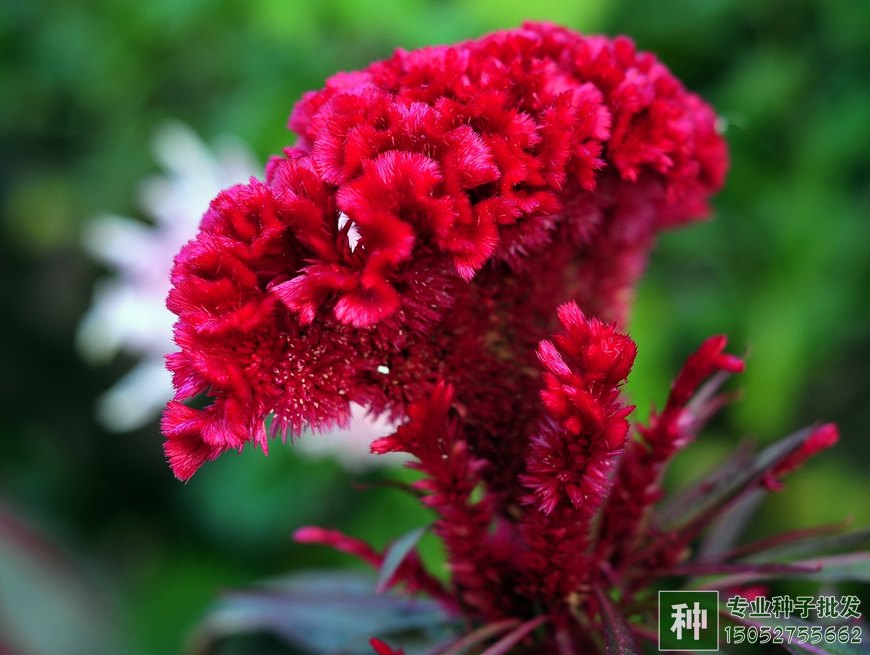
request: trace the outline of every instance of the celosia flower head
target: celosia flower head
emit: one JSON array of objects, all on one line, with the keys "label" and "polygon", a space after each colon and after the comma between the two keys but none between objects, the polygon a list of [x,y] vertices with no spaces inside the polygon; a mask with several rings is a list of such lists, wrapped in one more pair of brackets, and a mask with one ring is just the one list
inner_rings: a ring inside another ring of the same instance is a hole
[{"label": "celosia flower head", "polygon": [[[270,162],[265,177],[220,193],[205,214],[197,237],[177,255],[168,306],[179,316],[174,335],[181,350],[168,358],[178,393],[163,415],[167,454],[175,474],[186,480],[206,461],[251,442],[266,448],[269,437],[344,423],[356,404],[399,424],[395,432],[372,442],[373,453],[407,453],[421,478],[409,488],[436,517],[430,529],[442,541],[450,578],[444,582],[428,573],[407,538],[383,552],[335,530],[307,526],[296,532],[298,542],[328,544],[382,569],[379,590],[399,585],[434,598],[472,631],[431,651],[458,653],[486,645],[483,655],[600,652],[596,631],[608,632],[606,652],[638,653],[628,616],[650,616],[650,589],[659,581],[700,573],[806,571],[805,567],[741,562],[739,550],[692,561],[691,547],[704,529],[748,494],[779,487],[781,477],[838,439],[832,425],[803,431],[746,463],[738,460],[685,494],[677,519],[657,509],[665,467],[727,398],[716,393],[728,374],[743,371],[743,360],[726,353],[724,336],[705,340],[679,373],[665,405],[630,437],[630,411],[621,390],[636,358],[636,344],[623,330],[633,284],[659,231],[704,214],[708,197],[722,184],[727,156],[710,108],[689,92],[650,54],[637,52],[629,40],[585,37],[554,26],[533,24],[461,44],[398,53],[359,72],[337,75],[298,104],[289,121],[300,141]],[[402,653],[375,637],[369,644],[378,655]],[[204,408],[185,404],[198,395],[207,397]]]},{"label": "celosia flower head", "polygon": [[[177,256],[168,305],[178,316],[174,337],[181,350],[168,358],[178,392],[163,416],[166,450],[175,474],[186,480],[206,461],[251,442],[267,447],[264,421],[271,416],[271,435],[297,434],[306,426],[319,430],[348,421],[350,402],[399,419],[410,404],[430,394],[440,379],[450,384],[480,442],[474,448],[482,455],[498,439],[506,464],[493,482],[509,495],[521,495],[517,454],[541,421],[535,348],[554,326],[556,306],[570,299],[592,316],[621,321],[657,231],[704,215],[709,195],[721,186],[728,158],[710,107],[686,90],[652,54],[638,52],[627,38],[584,37],[554,26],[531,24],[461,44],[401,52],[360,72],[337,74],[319,91],[307,94],[294,110],[289,123],[299,136],[296,146],[270,162],[265,177],[221,192],[205,214],[199,233]],[[210,399],[203,409],[184,404],[200,394]]]}]

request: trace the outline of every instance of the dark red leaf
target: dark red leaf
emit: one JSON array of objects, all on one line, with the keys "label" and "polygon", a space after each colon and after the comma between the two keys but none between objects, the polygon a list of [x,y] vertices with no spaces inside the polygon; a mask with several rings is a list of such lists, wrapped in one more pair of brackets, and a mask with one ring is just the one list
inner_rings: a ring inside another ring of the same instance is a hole
[{"label": "dark red leaf", "polygon": [[640,651],[631,632],[631,629],[626,618],[604,593],[600,589],[596,589],[596,594],[601,614],[601,618],[604,629],[606,655],[639,655]]}]

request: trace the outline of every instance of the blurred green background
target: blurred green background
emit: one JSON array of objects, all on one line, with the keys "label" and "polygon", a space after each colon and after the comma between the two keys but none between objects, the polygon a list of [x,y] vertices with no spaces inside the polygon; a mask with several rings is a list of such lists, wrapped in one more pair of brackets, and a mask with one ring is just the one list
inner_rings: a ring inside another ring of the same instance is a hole
[{"label": "blurred green background", "polygon": [[[532,18],[552,20],[581,31],[630,34],[643,49],[654,50],[689,87],[709,99],[726,120],[733,161],[728,187],[716,200],[715,219],[663,237],[640,289],[631,329],[641,350],[630,390],[642,416],[652,402],[661,403],[679,363],[707,334],[726,332],[737,352],[750,352],[741,401],[727,411],[675,470],[675,478],[696,476],[748,434],[764,442],[818,419],[836,420],[844,433],[841,446],[810,464],[767,504],[764,531],[853,516],[858,526],[870,523],[867,427],[870,423],[870,231],[870,3],[860,0],[673,0],[580,0],[382,1],[178,0],[174,2],[8,0],[0,4],[0,287],[3,311],[0,345],[0,532],[41,561],[33,572],[9,544],[0,554],[0,634],[31,631],[31,655],[90,653],[180,653],[188,631],[220,590],[297,568],[348,561],[315,548],[295,547],[288,536],[294,527],[309,522],[339,526],[380,545],[424,521],[413,504],[392,491],[356,491],[346,473],[330,462],[301,459],[288,448],[225,457],[182,486],[164,465],[157,425],[129,434],[108,434],[94,422],[94,399],[134,363],[122,357],[106,368],[89,367],[73,349],[77,324],[90,303],[93,282],[106,273],[81,251],[80,230],[94,216],[105,211],[135,216],[134,192],[139,178],[156,170],[149,143],[155,127],[171,117],[187,122],[210,142],[226,133],[249,142],[261,160],[293,141],[284,124],[294,101],[335,71],[359,68],[393,50],[467,39]],[[44,623],[69,640],[54,651]]]}]

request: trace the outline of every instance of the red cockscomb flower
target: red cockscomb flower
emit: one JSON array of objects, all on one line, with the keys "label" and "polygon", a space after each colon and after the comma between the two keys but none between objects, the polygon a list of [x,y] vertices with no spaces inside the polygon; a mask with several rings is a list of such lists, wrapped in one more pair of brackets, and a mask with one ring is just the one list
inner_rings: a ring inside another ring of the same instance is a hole
[{"label": "red cockscomb flower", "polygon": [[[374,453],[407,452],[422,477],[411,489],[437,517],[431,529],[444,545],[450,578],[445,583],[426,572],[410,541],[400,539],[384,553],[334,530],[310,527],[296,531],[297,541],[330,545],[382,569],[380,587],[425,593],[472,630],[437,652],[461,652],[495,640],[483,654],[600,652],[596,631],[606,631],[607,652],[638,652],[633,641],[651,634],[627,615],[649,616],[649,590],[661,579],[688,575],[817,570],[809,566],[743,562],[748,547],[693,560],[692,547],[701,532],[749,494],[779,488],[783,476],[838,439],[833,425],[804,431],[754,458],[738,458],[676,499],[677,513],[656,507],[666,466],[728,397],[716,393],[728,374],[743,371],[743,360],[725,353],[725,337],[709,338],[685,363],[662,410],[632,432],[622,388],[635,359],[636,345],[622,329],[632,290],[658,231],[704,215],[708,197],[722,185],[728,157],[711,109],[688,91],[650,54],[637,52],[627,38],[584,37],[555,26],[532,24],[458,45],[398,53],[360,72],[337,75],[298,104],[289,120],[300,141],[270,162],[264,178],[222,192],[210,205],[197,236],[177,256],[167,305],[179,316],[174,335],[181,350],[168,358],[178,393],[163,415],[166,452],[175,475],[186,480],[205,462],[249,442],[267,448],[268,439],[347,422],[352,401],[401,423],[395,433],[372,443]],[[375,637],[370,646],[381,655],[400,653]],[[726,579],[722,588],[739,588],[746,579]],[[202,409],[185,404],[199,395],[207,400]],[[780,537],[776,544],[805,538],[797,534]]]},{"label": "red cockscomb flower", "polygon": [[[360,72],[333,76],[323,90],[305,95],[289,122],[300,137],[296,147],[269,163],[265,179],[229,189],[216,198],[202,222],[200,234],[177,255],[168,305],[178,316],[175,337],[181,350],[168,358],[178,393],[163,417],[167,454],[175,474],[186,480],[206,461],[251,441],[266,448],[265,419],[272,416],[271,434],[296,435],[306,426],[321,430],[346,421],[351,400],[399,418],[413,401],[427,396],[439,379],[451,383],[484,452],[495,439],[518,456],[528,432],[541,418],[531,401],[538,392],[533,350],[551,327],[555,306],[573,298],[583,310],[603,318],[621,320],[657,231],[704,214],[708,196],[722,184],[728,158],[711,109],[682,86],[652,54],[636,52],[630,40],[584,37],[554,26],[533,24],[455,46],[401,52]],[[505,492],[521,493],[515,462],[503,472]],[[182,404],[199,394],[211,400],[203,410]]]}]

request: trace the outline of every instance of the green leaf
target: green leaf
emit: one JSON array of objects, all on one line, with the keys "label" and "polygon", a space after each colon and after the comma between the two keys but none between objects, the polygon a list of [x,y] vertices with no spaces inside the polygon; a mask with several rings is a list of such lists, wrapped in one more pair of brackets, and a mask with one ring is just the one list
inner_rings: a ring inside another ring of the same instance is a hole
[{"label": "green leaf", "polygon": [[393,542],[386,553],[384,560],[380,568],[376,589],[376,593],[382,593],[387,589],[388,585],[398,569],[406,558],[416,546],[428,529],[428,525],[411,531]]},{"label": "green leaf", "polygon": [[600,589],[596,589],[596,596],[600,606],[602,622],[604,627],[605,649],[607,655],[639,655],[640,651],[632,635],[630,627],[625,617],[613,604],[607,596]]},{"label": "green leaf", "polygon": [[448,636],[452,620],[432,601],[403,598],[389,594],[375,595],[371,578],[347,570],[327,573],[304,573],[254,589],[232,592],[225,595],[196,631],[193,651],[199,655],[211,655],[218,652],[221,642],[229,637],[262,633],[272,634],[303,653],[331,653],[335,655],[372,655],[367,640],[373,635],[396,642],[411,655],[436,640]]}]

